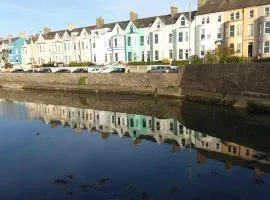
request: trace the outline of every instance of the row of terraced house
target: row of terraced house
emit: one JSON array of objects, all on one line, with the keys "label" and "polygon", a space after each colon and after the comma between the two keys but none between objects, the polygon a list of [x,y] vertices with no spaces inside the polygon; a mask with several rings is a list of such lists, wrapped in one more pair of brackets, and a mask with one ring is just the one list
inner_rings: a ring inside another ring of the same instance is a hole
[{"label": "row of terraced house", "polygon": [[[45,28],[42,33],[28,36],[22,34],[18,37],[14,38],[12,37],[1,39],[0,43],[1,61],[1,65],[7,62],[20,65],[33,64],[40,65],[46,63],[62,63],[67,64],[71,62],[92,62],[96,64],[106,64],[118,62],[125,63],[135,61],[158,61],[163,59],[176,60],[187,60],[193,55],[203,58],[207,52],[215,50],[218,45],[223,44],[227,46],[234,51],[235,55],[252,58],[265,58],[270,57],[270,0],[198,0],[198,10],[189,12],[178,12],[178,7],[171,7],[170,14],[145,18],[139,18],[137,12],[130,12],[130,20],[111,23],[105,23],[102,17],[96,18],[96,25],[78,28],[74,25],[69,25],[66,30],[55,31]],[[8,53],[6,60],[3,55]]]}]

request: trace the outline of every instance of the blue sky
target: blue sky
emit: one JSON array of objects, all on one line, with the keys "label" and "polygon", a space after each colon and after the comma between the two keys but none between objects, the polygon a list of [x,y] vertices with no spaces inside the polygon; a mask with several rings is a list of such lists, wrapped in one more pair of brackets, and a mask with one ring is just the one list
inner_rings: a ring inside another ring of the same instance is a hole
[{"label": "blue sky", "polygon": [[[129,13],[132,10],[137,12],[140,18],[141,17],[153,16],[168,13],[171,5],[179,7],[180,11],[188,11],[188,0],[0,0],[0,6],[1,10],[0,15],[0,36],[5,36],[8,34],[16,35],[21,32],[30,33],[35,33],[42,30],[44,26],[48,26],[54,30],[65,29],[69,23],[73,23],[77,25],[77,27],[90,25],[94,24],[96,18],[102,16],[105,20],[105,22],[110,22],[124,20],[128,19]],[[192,0],[192,9],[196,9],[197,5],[197,0]]]}]

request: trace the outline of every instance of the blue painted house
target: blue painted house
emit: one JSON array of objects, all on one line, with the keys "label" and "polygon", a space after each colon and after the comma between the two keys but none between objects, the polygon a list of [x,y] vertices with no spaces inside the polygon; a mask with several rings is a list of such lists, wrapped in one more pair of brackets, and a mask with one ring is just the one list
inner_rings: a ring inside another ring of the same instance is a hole
[{"label": "blue painted house", "polygon": [[28,40],[26,38],[18,37],[17,38],[13,38],[11,39],[11,43],[9,47],[10,51],[10,60],[11,64],[15,65],[18,64],[22,64],[22,52],[24,43]]}]

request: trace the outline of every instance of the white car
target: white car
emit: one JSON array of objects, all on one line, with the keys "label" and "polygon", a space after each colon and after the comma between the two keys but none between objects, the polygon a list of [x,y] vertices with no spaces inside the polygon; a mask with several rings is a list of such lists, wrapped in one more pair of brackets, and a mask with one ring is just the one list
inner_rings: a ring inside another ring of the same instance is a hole
[{"label": "white car", "polygon": [[89,73],[101,73],[101,68],[100,67],[97,67],[89,69]]},{"label": "white car", "polygon": [[115,69],[113,68],[104,67],[102,68],[101,69],[100,73],[109,73],[113,71]]}]

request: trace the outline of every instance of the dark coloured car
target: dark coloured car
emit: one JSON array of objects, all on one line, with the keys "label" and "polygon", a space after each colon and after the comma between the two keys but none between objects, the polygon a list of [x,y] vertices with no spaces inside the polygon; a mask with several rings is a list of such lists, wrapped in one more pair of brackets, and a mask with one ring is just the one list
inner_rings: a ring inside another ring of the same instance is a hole
[{"label": "dark coloured car", "polygon": [[52,70],[49,68],[43,68],[38,71],[40,73],[52,73]]},{"label": "dark coloured car", "polygon": [[117,68],[112,71],[109,73],[125,73],[125,68]]},{"label": "dark coloured car", "polygon": [[76,69],[71,73],[88,73],[88,70],[84,68],[78,68],[80,69]]},{"label": "dark coloured car", "polygon": [[169,72],[171,68],[167,66],[154,66],[156,67],[152,67],[151,69],[146,72],[148,73],[168,73]]},{"label": "dark coloured car", "polygon": [[71,71],[67,69],[61,69],[55,72],[56,73],[71,73]]},{"label": "dark coloured car", "polygon": [[180,67],[174,67],[170,69],[169,72],[170,73],[178,73],[182,70],[181,69]]},{"label": "dark coloured car", "polygon": [[13,73],[24,73],[24,70],[22,69],[16,69],[11,72]]},{"label": "dark coloured car", "polygon": [[30,69],[26,71],[24,72],[26,73],[37,73],[38,71],[34,69]]}]

